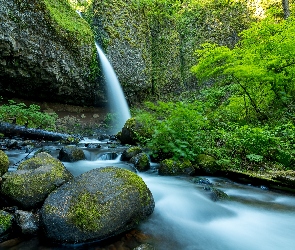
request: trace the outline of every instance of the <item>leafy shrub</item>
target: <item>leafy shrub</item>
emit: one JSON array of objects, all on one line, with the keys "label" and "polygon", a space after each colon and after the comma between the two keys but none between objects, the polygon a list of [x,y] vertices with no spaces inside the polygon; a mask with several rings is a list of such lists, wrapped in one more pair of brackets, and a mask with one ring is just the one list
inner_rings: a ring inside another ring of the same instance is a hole
[{"label": "leafy shrub", "polygon": [[0,107],[0,120],[6,122],[14,123],[18,125],[25,125],[31,128],[37,128],[51,130],[55,130],[55,123],[57,116],[55,113],[51,114],[44,113],[40,111],[40,106],[32,104],[28,107],[23,103],[17,103],[13,100],[9,100],[9,104],[5,104]]}]

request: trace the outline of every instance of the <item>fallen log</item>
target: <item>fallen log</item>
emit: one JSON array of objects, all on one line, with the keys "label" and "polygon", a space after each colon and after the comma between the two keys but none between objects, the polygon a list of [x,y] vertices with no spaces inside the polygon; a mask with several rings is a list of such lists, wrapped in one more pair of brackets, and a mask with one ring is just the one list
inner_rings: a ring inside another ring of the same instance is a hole
[{"label": "fallen log", "polygon": [[42,140],[49,141],[55,141],[74,142],[78,142],[82,139],[79,136],[66,134],[62,133],[53,132],[40,129],[28,128],[26,126],[22,126],[9,123],[5,122],[0,122],[0,133],[5,134],[3,135],[8,137],[13,136],[17,136],[26,139]]}]

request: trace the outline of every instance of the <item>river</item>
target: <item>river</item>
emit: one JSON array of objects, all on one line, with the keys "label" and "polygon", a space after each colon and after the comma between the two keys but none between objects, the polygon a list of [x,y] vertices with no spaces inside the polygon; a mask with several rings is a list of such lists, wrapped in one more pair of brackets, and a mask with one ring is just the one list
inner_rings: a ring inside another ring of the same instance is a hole
[{"label": "river", "polygon": [[[295,195],[273,191],[264,188],[236,183],[225,178],[207,177],[217,188],[223,191],[228,195],[229,199],[215,202],[210,199],[208,191],[204,190],[200,185],[193,183],[189,177],[180,177],[160,176],[154,171],[139,174],[150,189],[154,197],[156,206],[154,212],[146,222],[142,223],[138,229],[147,237],[147,241],[153,245],[158,250],[281,250],[290,250],[295,249]],[[105,147],[98,149],[89,149],[82,147],[88,160],[63,164],[76,176],[91,169],[104,166],[116,166],[133,170],[133,165],[120,161],[120,154],[124,148],[120,147],[112,149]],[[26,240],[22,240],[16,244],[0,245],[0,249],[11,250],[25,249],[38,250],[86,249],[90,250],[111,249],[124,250],[133,249],[126,246],[116,247],[110,241],[108,247],[99,242],[86,245],[77,245],[65,246],[53,245],[45,241],[41,241],[37,238],[31,238]],[[16,162],[24,156],[25,152],[6,151],[12,162]]]}]

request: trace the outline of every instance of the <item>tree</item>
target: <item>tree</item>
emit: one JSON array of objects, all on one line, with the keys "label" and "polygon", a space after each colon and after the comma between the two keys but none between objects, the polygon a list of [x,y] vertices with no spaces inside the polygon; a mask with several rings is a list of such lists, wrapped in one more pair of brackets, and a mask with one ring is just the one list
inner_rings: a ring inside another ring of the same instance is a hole
[{"label": "tree", "polygon": [[282,0],[282,5],[284,13],[284,18],[287,19],[290,15],[289,1],[287,0]]}]

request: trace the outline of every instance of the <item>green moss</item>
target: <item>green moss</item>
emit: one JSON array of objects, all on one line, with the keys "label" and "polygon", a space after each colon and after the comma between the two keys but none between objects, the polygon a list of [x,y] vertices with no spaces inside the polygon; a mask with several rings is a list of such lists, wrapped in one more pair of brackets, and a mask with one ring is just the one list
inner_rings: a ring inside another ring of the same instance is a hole
[{"label": "green moss", "polygon": [[8,171],[9,165],[9,159],[7,155],[1,150],[0,151],[0,176],[1,176],[6,172]]},{"label": "green moss", "polygon": [[[6,173],[3,177],[4,181],[2,185],[2,192],[9,195],[14,197],[33,196],[39,193],[42,194],[45,192],[49,193],[55,189],[54,181],[59,178],[66,178],[66,172],[64,167],[61,162],[46,153],[41,153],[36,156],[32,158],[27,160],[20,164],[17,171],[13,172]],[[50,171],[48,171],[48,167],[50,167]]]},{"label": "green moss", "polygon": [[115,174],[115,178],[119,178],[124,181],[125,185],[121,188],[128,189],[133,189],[135,186],[137,190],[138,190],[142,204],[145,205],[149,203],[149,197],[147,194],[147,187],[145,183],[140,176],[130,171],[125,169],[121,169],[112,167],[107,167],[103,169],[102,172],[114,172]]},{"label": "green moss", "polygon": [[101,225],[99,220],[100,220],[102,213],[105,213],[103,206],[99,203],[98,196],[90,193],[89,192],[86,192],[82,193],[76,198],[72,200],[72,204],[69,209],[68,216],[70,221],[79,228],[83,231],[96,231],[100,229]]},{"label": "green moss", "polygon": [[140,169],[145,169],[146,166],[149,166],[149,159],[147,155],[145,154],[141,154],[139,159],[137,168]]},{"label": "green moss", "polygon": [[1,234],[1,233],[5,232],[8,228],[12,226],[12,220],[13,216],[6,212],[2,210],[0,210],[0,236]]},{"label": "green moss", "polygon": [[47,204],[47,206],[46,204],[44,208],[46,212],[46,213],[51,214],[55,214],[60,210],[58,208]]},{"label": "green moss", "polygon": [[190,161],[189,160],[185,160],[181,161],[170,159],[165,159],[160,163],[159,172],[160,175],[174,175],[185,174],[189,174],[193,171],[194,171],[193,167]]},{"label": "green moss", "polygon": [[53,25],[57,33],[68,40],[74,40],[76,43],[81,44],[85,43],[94,45],[94,36],[87,22],[83,19],[79,17],[79,16],[67,1],[61,0],[43,0],[49,12],[50,17],[53,23]]}]

